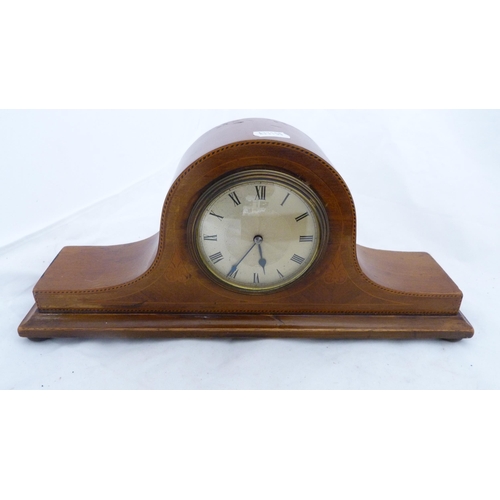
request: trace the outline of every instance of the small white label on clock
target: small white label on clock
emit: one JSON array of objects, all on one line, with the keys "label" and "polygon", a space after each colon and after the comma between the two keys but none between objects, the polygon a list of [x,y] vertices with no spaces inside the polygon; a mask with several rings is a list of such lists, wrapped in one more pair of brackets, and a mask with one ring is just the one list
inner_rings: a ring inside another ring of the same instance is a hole
[{"label": "small white label on clock", "polygon": [[255,136],[265,138],[283,138],[290,139],[290,136],[282,132],[272,131],[254,131],[253,134]]}]

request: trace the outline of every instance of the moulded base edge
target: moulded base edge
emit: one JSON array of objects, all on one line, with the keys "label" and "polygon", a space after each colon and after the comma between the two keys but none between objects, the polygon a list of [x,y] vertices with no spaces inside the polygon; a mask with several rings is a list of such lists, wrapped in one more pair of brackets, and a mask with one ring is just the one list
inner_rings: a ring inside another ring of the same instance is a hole
[{"label": "moulded base edge", "polygon": [[226,315],[216,314],[143,314],[139,313],[119,314],[97,313],[42,313],[34,306],[18,328],[19,336],[35,340],[54,338],[238,338],[306,338],[329,339],[426,339],[435,338],[449,340],[458,340],[472,337],[475,331],[460,311],[457,315],[428,316],[408,315],[269,315],[233,314]]}]

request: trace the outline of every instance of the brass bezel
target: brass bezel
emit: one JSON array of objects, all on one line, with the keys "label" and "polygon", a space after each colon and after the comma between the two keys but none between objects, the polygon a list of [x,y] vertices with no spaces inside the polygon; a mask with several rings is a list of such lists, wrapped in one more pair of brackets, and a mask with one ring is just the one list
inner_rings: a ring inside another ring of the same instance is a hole
[{"label": "brass bezel", "polygon": [[[329,236],[329,228],[327,214],[321,199],[304,181],[291,174],[261,165],[248,168],[222,176],[209,185],[194,205],[188,221],[188,232],[189,246],[194,259],[204,274],[221,286],[232,291],[250,294],[265,294],[280,291],[296,285],[298,281],[311,271],[318,261],[322,254]],[[201,219],[201,215],[209,205],[223,192],[235,185],[252,181],[253,180],[273,182],[280,184],[293,191],[299,196],[306,200],[311,207],[317,220],[319,233],[319,241],[316,251],[305,269],[291,280],[284,283],[262,288],[254,288],[238,284],[222,278],[221,276],[212,271],[203,257],[199,247],[198,231]]]}]

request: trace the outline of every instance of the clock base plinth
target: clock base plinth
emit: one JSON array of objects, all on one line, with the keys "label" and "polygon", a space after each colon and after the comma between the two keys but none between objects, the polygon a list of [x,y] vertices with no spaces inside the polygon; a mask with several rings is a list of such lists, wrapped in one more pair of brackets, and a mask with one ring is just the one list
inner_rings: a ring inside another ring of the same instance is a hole
[{"label": "clock base plinth", "polygon": [[214,314],[145,314],[77,313],[42,313],[34,306],[19,327],[19,335],[33,340],[53,338],[142,338],[146,339],[159,338],[300,338],[323,339],[428,339],[459,340],[472,337],[474,332],[473,328],[462,314],[434,316],[385,315],[270,315],[232,314],[228,315]]}]

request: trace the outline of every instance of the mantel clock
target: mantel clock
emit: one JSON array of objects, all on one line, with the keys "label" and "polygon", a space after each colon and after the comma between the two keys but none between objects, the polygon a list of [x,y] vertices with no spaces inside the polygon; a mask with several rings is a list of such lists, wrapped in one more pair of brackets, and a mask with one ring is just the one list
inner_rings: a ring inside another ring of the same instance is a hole
[{"label": "mantel clock", "polygon": [[159,233],[141,242],[108,247],[67,247],[62,250],[34,287],[35,305],[19,327],[19,335],[35,340],[56,337],[227,337],[388,338],[392,339],[435,338],[455,340],[473,336],[473,329],[459,310],[463,293],[429,254],[418,252],[397,252],[376,250],[357,245],[355,207],[348,187],[315,142],[292,126],[269,119],[244,119],[221,125],[202,136],[188,150],[180,162],[178,174],[164,201]]}]

